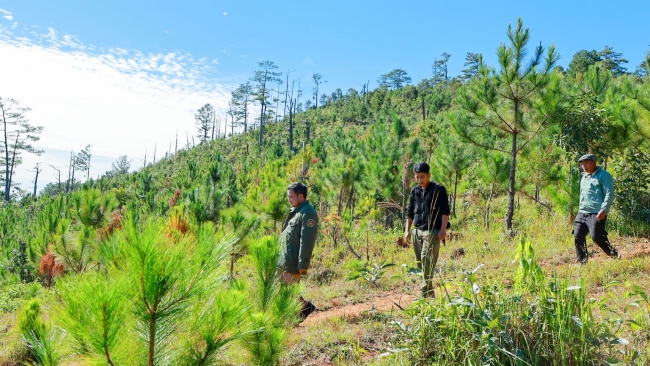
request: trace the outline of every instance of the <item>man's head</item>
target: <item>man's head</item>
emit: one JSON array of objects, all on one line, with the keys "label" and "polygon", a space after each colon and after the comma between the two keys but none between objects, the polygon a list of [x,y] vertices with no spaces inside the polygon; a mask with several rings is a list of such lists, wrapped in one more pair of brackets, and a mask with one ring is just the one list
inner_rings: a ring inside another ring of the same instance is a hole
[{"label": "man's head", "polygon": [[589,174],[593,173],[596,169],[596,163],[597,163],[595,155],[591,154],[586,154],[582,156],[581,156],[579,160],[578,160],[580,163],[583,170],[584,171]]},{"label": "man's head", "polygon": [[420,162],[415,165],[413,169],[417,183],[423,188],[426,188],[429,183],[430,179],[430,169],[429,165],[425,162]]},{"label": "man's head", "polygon": [[307,197],[308,187],[299,181],[288,186],[287,191],[288,189],[288,200],[292,207],[296,207],[305,201]]}]

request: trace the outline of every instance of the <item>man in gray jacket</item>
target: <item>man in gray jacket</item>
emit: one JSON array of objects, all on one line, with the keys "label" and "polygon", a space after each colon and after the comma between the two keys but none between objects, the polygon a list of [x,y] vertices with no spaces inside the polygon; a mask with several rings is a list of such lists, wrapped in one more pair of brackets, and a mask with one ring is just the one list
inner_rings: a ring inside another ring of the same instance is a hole
[{"label": "man in gray jacket", "polygon": [[580,182],[580,195],[579,210],[574,223],[574,232],[575,244],[578,262],[581,264],[586,264],[588,259],[586,240],[586,235],[589,234],[594,242],[609,256],[615,258],[621,258],[618,252],[610,243],[605,228],[608,214],[610,210],[614,197],[614,189],[612,176],[608,172],[597,166],[596,161],[596,157],[592,154],[585,154],[579,160],[583,171],[583,175]]},{"label": "man in gray jacket", "polygon": [[[282,231],[280,235],[281,249],[279,266],[282,270],[282,280],[284,284],[292,284],[300,282],[302,275],[306,274],[309,268],[312,255],[318,233],[318,216],[315,210],[307,199],[307,186],[302,183],[293,183],[288,188],[288,199],[292,207],[289,214],[282,227]],[[300,314],[302,318],[305,318],[316,309],[311,302],[305,301],[301,296],[300,299],[303,303],[303,307]]]}]

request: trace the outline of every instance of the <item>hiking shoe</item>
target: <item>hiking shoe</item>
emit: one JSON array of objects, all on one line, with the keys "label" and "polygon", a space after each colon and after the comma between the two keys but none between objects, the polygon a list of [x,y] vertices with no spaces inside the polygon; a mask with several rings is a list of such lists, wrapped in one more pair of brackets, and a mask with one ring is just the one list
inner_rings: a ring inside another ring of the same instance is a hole
[{"label": "hiking shoe", "polygon": [[308,301],[303,305],[303,307],[299,315],[300,315],[300,318],[304,320],[305,319],[312,313],[316,310],[316,308],[314,304]]}]

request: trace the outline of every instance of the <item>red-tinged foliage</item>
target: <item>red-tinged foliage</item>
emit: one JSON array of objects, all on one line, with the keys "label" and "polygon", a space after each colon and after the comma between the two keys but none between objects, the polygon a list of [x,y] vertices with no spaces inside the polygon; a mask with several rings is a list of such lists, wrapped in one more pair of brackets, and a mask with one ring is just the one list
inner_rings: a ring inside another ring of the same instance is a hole
[{"label": "red-tinged foliage", "polygon": [[175,211],[169,216],[167,235],[170,239],[176,234],[184,235],[189,231],[190,227],[188,220],[182,214],[177,211]]},{"label": "red-tinged foliage", "polygon": [[176,204],[182,192],[181,191],[181,190],[177,188],[174,193],[174,194],[170,200],[170,208],[172,208],[177,205]]},{"label": "red-tinged foliage", "polygon": [[98,234],[101,240],[106,240],[111,237],[113,233],[117,230],[121,230],[122,228],[124,217],[120,212],[116,210],[112,214],[108,224],[105,228],[98,229]]},{"label": "red-tinged foliage", "polygon": [[397,238],[396,243],[397,246],[403,248],[409,248],[410,246],[411,245],[407,242],[406,242],[402,236],[401,236]]},{"label": "red-tinged foliage", "polygon": [[39,264],[38,273],[41,283],[45,287],[51,287],[54,282],[54,278],[63,274],[65,267],[65,265],[57,260],[56,256],[49,248],[41,259]]}]

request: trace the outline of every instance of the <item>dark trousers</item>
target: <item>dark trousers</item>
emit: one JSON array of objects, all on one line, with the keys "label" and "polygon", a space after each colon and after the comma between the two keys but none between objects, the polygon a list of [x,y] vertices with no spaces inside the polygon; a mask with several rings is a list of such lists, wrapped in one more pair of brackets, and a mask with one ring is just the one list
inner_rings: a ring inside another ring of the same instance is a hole
[{"label": "dark trousers", "polygon": [[594,242],[610,257],[616,257],[618,254],[617,250],[613,247],[609,241],[607,232],[605,229],[607,218],[598,221],[596,213],[578,213],[574,223],[574,234],[577,258],[580,263],[587,263],[587,256],[586,235],[589,234]]}]

